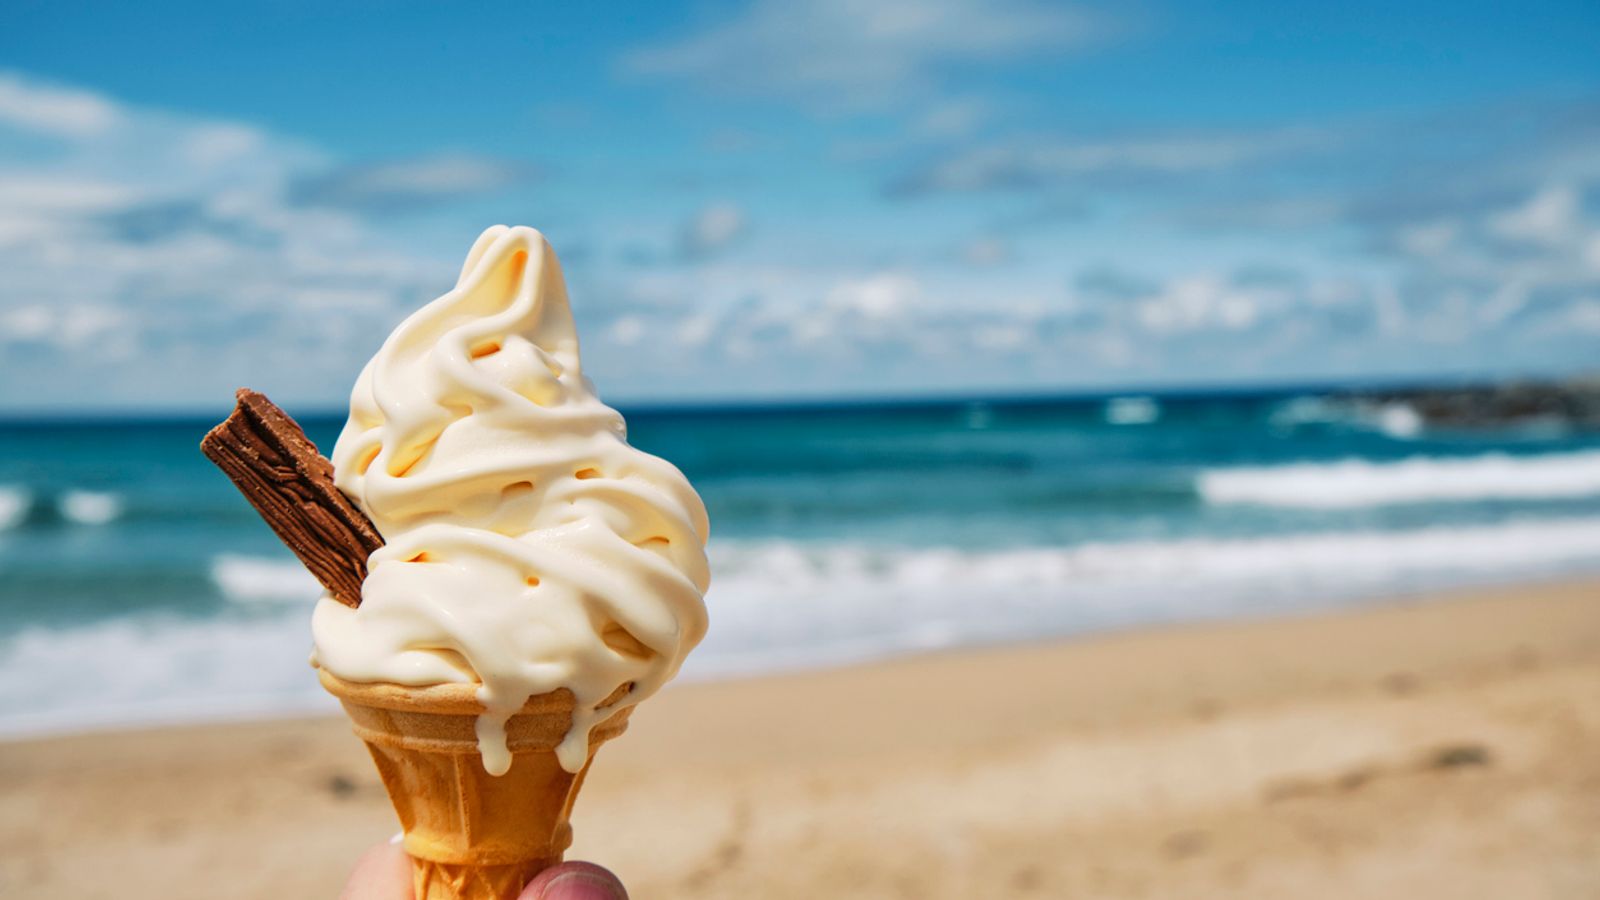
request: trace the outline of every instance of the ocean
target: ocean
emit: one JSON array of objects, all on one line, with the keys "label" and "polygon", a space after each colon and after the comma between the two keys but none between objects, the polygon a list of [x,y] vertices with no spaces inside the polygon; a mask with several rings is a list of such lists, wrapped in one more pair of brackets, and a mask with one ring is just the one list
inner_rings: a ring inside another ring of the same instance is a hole
[{"label": "ocean", "polygon": [[[1431,430],[1401,403],[1363,412],[1314,396],[1284,393],[864,404],[756,409],[626,409],[632,443],[676,462],[703,493],[713,519],[711,633],[684,670],[687,678],[707,678],[852,661],[957,646],[1040,639],[1152,624],[1299,612],[1431,589],[1600,572],[1600,435],[1545,426],[1492,432]],[[319,588],[196,447],[210,420],[0,423],[0,735],[197,719],[266,716],[332,708],[307,667],[309,616]],[[306,419],[312,439],[329,449],[342,419]]]}]

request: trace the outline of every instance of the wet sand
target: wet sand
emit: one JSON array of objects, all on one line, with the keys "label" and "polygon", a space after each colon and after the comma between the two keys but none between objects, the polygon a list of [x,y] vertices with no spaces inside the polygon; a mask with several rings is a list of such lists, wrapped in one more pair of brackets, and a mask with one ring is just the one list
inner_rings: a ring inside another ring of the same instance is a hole
[{"label": "wet sand", "polygon": [[[713,684],[674,686],[638,710],[628,735],[604,749],[578,806],[574,853],[615,868],[639,898],[828,897],[1555,898],[1600,896],[1600,582],[1529,586],[1422,599],[1321,616],[1173,628],[1027,646],[957,652],[860,667]],[[316,719],[85,735],[0,745],[0,895],[9,898],[333,898],[355,855],[396,828],[370,763],[342,719]]]}]

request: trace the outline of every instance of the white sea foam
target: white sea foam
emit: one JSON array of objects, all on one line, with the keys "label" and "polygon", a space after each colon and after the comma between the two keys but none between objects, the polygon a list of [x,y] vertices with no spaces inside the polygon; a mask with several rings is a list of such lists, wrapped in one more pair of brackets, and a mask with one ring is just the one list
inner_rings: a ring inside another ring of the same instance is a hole
[{"label": "white sea foam", "polygon": [[1309,425],[1339,425],[1380,432],[1396,440],[1412,440],[1422,436],[1427,429],[1426,420],[1415,407],[1403,401],[1394,401],[1378,405],[1318,396],[1301,396],[1282,402],[1271,412],[1269,420],[1273,427],[1283,431]]},{"label": "white sea foam", "polygon": [[1495,454],[1466,458],[1418,457],[1394,462],[1346,461],[1327,463],[1215,469],[1202,472],[1197,478],[1197,491],[1209,503],[1335,509],[1411,503],[1498,500],[1546,500],[1600,495],[1600,451],[1517,457]]},{"label": "white sea foam", "polygon": [[1115,397],[1106,403],[1103,414],[1105,421],[1110,424],[1119,425],[1135,425],[1148,424],[1157,420],[1161,414],[1161,407],[1154,398],[1142,396]]},{"label": "white sea foam", "polygon": [[11,485],[0,485],[0,531],[8,530],[21,524],[26,518],[32,506],[32,497],[29,491],[19,486]]},{"label": "white sea foam", "polygon": [[213,560],[211,571],[212,580],[227,599],[242,603],[254,603],[280,601],[299,601],[309,606],[320,594],[322,589],[313,576],[294,558],[271,559],[222,553]]},{"label": "white sea foam", "polygon": [[[949,547],[866,547],[855,544],[733,541],[713,542],[712,628],[705,643],[689,658],[685,676],[699,678],[829,664],[942,647],[1036,638],[1162,622],[1290,612],[1399,592],[1567,573],[1600,571],[1600,516],[1393,532],[1357,531],[1254,538],[1127,542],[980,551]],[[65,629],[28,628],[0,640],[0,734],[204,718],[256,716],[331,707],[306,666],[315,583],[294,561],[221,556],[214,569],[218,584],[240,603],[213,619],[130,618]],[[250,603],[269,598],[307,602]]]},{"label": "white sea foam", "polygon": [[68,490],[57,499],[57,508],[63,518],[74,523],[85,525],[101,525],[115,520],[121,513],[124,507],[124,500],[117,493],[85,490]]},{"label": "white sea foam", "polygon": [[244,718],[302,710],[334,708],[309,670],[309,608],[267,617],[198,620],[169,617],[113,620],[64,630],[30,627],[0,642],[0,734],[19,735],[107,726],[142,725],[199,719]]},{"label": "white sea foam", "polygon": [[1370,413],[1370,419],[1377,429],[1392,438],[1399,440],[1409,440],[1420,436],[1426,428],[1425,420],[1419,412],[1410,404],[1402,402],[1392,402],[1381,405]]},{"label": "white sea foam", "polygon": [[716,579],[709,598],[714,623],[705,645],[690,660],[690,671],[752,670],[958,644],[982,643],[1185,619],[1280,612],[1396,592],[1578,571],[1600,571],[1600,517],[1394,532],[1359,531],[1234,540],[1203,539],[1110,543],[973,552],[955,548],[870,549],[854,546],[781,543],[713,545]]}]

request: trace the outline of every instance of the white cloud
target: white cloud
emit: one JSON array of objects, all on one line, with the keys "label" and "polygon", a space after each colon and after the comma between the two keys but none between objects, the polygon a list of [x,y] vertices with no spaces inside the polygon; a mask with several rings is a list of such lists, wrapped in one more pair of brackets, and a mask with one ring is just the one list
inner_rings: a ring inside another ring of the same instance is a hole
[{"label": "white cloud", "polygon": [[917,302],[921,293],[921,285],[914,277],[901,273],[883,273],[864,278],[845,281],[836,285],[826,293],[825,302],[828,309],[840,313],[858,315],[868,319],[884,320],[902,315]]},{"label": "white cloud", "polygon": [[859,4],[846,0],[756,0],[731,19],[682,38],[631,52],[623,61],[626,68],[641,75],[686,77],[714,91],[789,98],[825,110],[878,108],[926,91],[938,81],[937,69],[953,64],[998,63],[1024,56],[1069,51],[1100,37],[1106,28],[1099,20],[1076,7],[1023,0],[887,0]]},{"label": "white cloud", "polygon": [[1569,186],[1553,186],[1542,189],[1522,205],[1491,216],[1488,220],[1488,228],[1498,236],[1509,239],[1552,245],[1568,240],[1578,231],[1580,201],[1577,191]]},{"label": "white cloud", "polygon": [[990,115],[989,104],[977,97],[967,96],[937,101],[920,115],[913,124],[912,131],[918,136],[926,138],[949,138],[965,136],[973,133]]},{"label": "white cloud", "polygon": [[77,176],[32,173],[28,174],[0,174],[0,249],[9,244],[33,241],[46,234],[61,234],[75,220],[120,209],[139,198],[137,190],[128,185]]},{"label": "white cloud", "polygon": [[638,343],[647,332],[647,327],[643,319],[636,315],[625,315],[614,320],[607,331],[607,338],[614,343],[624,346],[631,346]]},{"label": "white cloud", "polygon": [[[1537,173],[1489,179],[1476,170],[1453,179],[1474,188],[1412,195],[1428,185],[1397,178],[1339,181],[1335,193],[1302,192],[1303,184],[1348,162],[1322,135],[1290,128],[1247,133],[1182,134],[985,144],[924,169],[923,190],[960,190],[1021,184],[1132,183],[1158,177],[1162,189],[1131,198],[1101,242],[1058,211],[999,217],[1005,197],[949,203],[922,231],[885,229],[882,242],[772,228],[780,239],[727,253],[750,229],[745,209],[727,202],[710,204],[679,225],[677,255],[660,241],[673,222],[595,213],[595,225],[655,249],[628,267],[570,268],[592,373],[620,395],[977,389],[1138,381],[1371,373],[1385,362],[1424,371],[1578,358],[1572,347],[1596,334],[1600,247],[1588,175]],[[92,95],[11,79],[12,103],[50,126],[61,152],[47,161],[0,151],[0,405],[217,403],[240,383],[329,404],[401,314],[444,288],[468,239],[428,260],[388,242],[394,230],[357,213],[491,189],[509,175],[495,160],[450,156],[339,169],[318,149],[252,126],[143,109]],[[1167,234],[1192,185],[1221,186],[1198,200],[1223,204],[1245,179],[1260,184],[1260,201],[1324,211],[1256,221],[1252,240]],[[918,119],[931,103],[916,102],[894,121],[954,136],[972,125],[970,109]],[[1122,244],[1103,261],[1132,273],[1119,284],[1070,278],[1095,266],[1095,244]],[[56,102],[103,107],[105,126],[59,124],[93,117],[49,112]],[[1074,210],[1105,214],[1099,197],[1077,190]],[[1388,194],[1362,211],[1360,190],[1379,183]],[[887,223],[908,209],[887,205],[862,211]],[[1280,273],[1241,273],[1242,264],[1266,258]],[[1252,177],[1270,159],[1269,179]],[[983,235],[963,245],[951,235]],[[56,374],[36,390],[41,370]]]},{"label": "white cloud", "polygon": [[0,334],[5,334],[11,341],[40,341],[48,339],[53,329],[55,316],[51,310],[45,307],[35,305],[12,308],[0,312]]},{"label": "white cloud", "polygon": [[[922,191],[1033,186],[1026,204],[1073,202],[1074,217],[995,216],[1008,197],[950,198],[922,231],[943,254],[882,242],[802,262],[747,254],[645,272],[619,294],[639,303],[651,337],[628,349],[637,371],[689,371],[684,380],[710,390],[807,392],[984,389],[977,379],[1008,387],[1200,380],[1373,377],[1553,370],[1593,364],[1594,304],[1600,293],[1600,236],[1590,204],[1600,171],[1546,173],[1540,153],[1572,151],[1565,136],[1480,150],[1447,180],[1436,158],[1488,133],[1521,135],[1475,118],[1467,133],[1350,122],[1322,127],[982,142],[923,169]],[[1253,213],[1224,221],[1227,233],[1186,213],[1245,206]],[[992,225],[968,244],[945,244],[946,226],[979,228],[986,213]],[[895,121],[914,124],[919,103]],[[874,215],[915,215],[892,205]]]},{"label": "white cloud", "polygon": [[1032,336],[1029,329],[1023,325],[1010,323],[981,326],[972,336],[976,347],[988,350],[1004,351],[1022,348],[1031,342]]},{"label": "white cloud", "polygon": [[123,121],[120,109],[106,98],[86,91],[46,84],[11,73],[0,72],[0,124],[49,135],[72,138],[87,138],[103,134]]},{"label": "white cloud", "polygon": [[[1111,289],[1100,276],[1073,289],[1070,278],[1041,279],[1029,264],[976,268],[949,256],[884,269],[771,264],[729,259],[640,273],[638,289],[618,286],[628,300],[623,337],[648,334],[625,347],[597,341],[590,369],[607,373],[607,389],[622,393],[810,393],[1012,389],[1021,386],[1122,384],[1281,378],[1335,378],[1400,373],[1423,374],[1473,364],[1487,346],[1505,349],[1492,363],[1514,365],[1540,359],[1538,337],[1562,323],[1573,323],[1551,340],[1578,341],[1589,318],[1569,304],[1543,305],[1536,290],[1485,292],[1477,285],[1396,282],[1392,273],[1329,274],[1292,267],[1176,267],[1165,278],[1127,278]],[[646,380],[613,379],[611,372],[656,373]]]},{"label": "white cloud", "polygon": [[[1584,209],[1580,184],[1547,185],[1528,192],[1524,201],[1465,210],[1450,217],[1388,225],[1387,243],[1400,251],[1409,268],[1406,279],[1416,294],[1431,290],[1444,303],[1457,304],[1452,315],[1509,328],[1519,316],[1549,316],[1554,308],[1600,289],[1600,226]],[[1440,324],[1435,332],[1448,331]]]},{"label": "white cloud", "polygon": [[133,345],[121,337],[128,324],[128,316],[121,310],[100,304],[77,304],[68,306],[48,307],[35,305],[0,311],[0,345],[7,343],[38,343],[66,350],[92,349],[103,352],[109,350],[119,358],[125,357]]},{"label": "white cloud", "polygon": [[502,161],[466,155],[449,156],[358,165],[298,179],[289,191],[292,198],[300,204],[380,212],[424,205],[490,191],[515,184],[532,176],[531,168]]},{"label": "white cloud", "polygon": [[1152,332],[1167,333],[1217,328],[1236,331],[1251,328],[1264,311],[1265,305],[1282,303],[1283,296],[1275,292],[1252,291],[1242,288],[1214,275],[1200,274],[1178,278],[1164,286],[1160,292],[1139,302],[1138,315],[1140,322]]},{"label": "white cloud", "polygon": [[19,175],[0,174],[0,207],[42,214],[79,214],[116,208],[136,198],[137,194],[129,185],[79,178],[37,174]]},{"label": "white cloud", "polygon": [[1109,139],[1009,141],[979,146],[945,158],[892,183],[889,193],[900,194],[1030,188],[1045,184],[1106,174],[1142,174],[1170,176],[1234,168],[1269,158],[1323,147],[1329,137],[1311,128],[1285,128],[1258,132],[1187,134]]},{"label": "white cloud", "polygon": [[1585,298],[1579,302],[1573,304],[1566,318],[1565,326],[1589,334],[1600,335],[1600,298]]},{"label": "white cloud", "polygon": [[257,129],[232,123],[196,126],[180,144],[180,154],[189,162],[204,167],[210,167],[246,157],[259,152],[269,143],[267,137]]},{"label": "white cloud", "polygon": [[1461,231],[1460,223],[1453,221],[1436,221],[1403,227],[1397,233],[1397,239],[1400,245],[1406,252],[1419,256],[1435,257],[1447,251],[1457,239]]},{"label": "white cloud", "polygon": [[[33,406],[69,403],[164,405],[220,404],[242,382],[327,401],[329,383],[344,382],[391,324],[396,311],[429,296],[428,280],[448,278],[449,264],[435,268],[386,242],[360,217],[295,206],[285,198],[288,183],[322,165],[303,145],[238,123],[182,116],[117,103],[110,98],[9,76],[0,82],[0,116],[14,123],[20,110],[38,130],[49,129],[62,143],[48,160],[0,154],[0,327],[0,404]],[[48,380],[36,377],[42,365],[54,373]]]},{"label": "white cloud", "polygon": [[680,251],[685,257],[696,258],[707,256],[722,251],[744,234],[748,226],[746,216],[740,208],[730,203],[716,203],[699,210],[683,227],[679,236]]},{"label": "white cloud", "polygon": [[718,323],[715,316],[702,312],[692,314],[682,320],[675,330],[674,335],[678,343],[687,348],[698,348],[707,344],[713,336]]}]

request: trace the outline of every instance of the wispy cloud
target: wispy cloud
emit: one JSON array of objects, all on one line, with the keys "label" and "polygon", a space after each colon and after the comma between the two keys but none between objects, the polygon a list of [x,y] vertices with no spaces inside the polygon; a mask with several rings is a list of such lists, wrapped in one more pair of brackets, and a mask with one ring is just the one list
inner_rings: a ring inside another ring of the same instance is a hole
[{"label": "wispy cloud", "polygon": [[1497,359],[1515,351],[1532,355],[1545,346],[1552,356],[1575,341],[1596,340],[1591,313],[1600,291],[1600,165],[1582,162],[1600,158],[1600,127],[1592,101],[1477,110],[1444,117],[1408,129],[1409,142],[1393,152],[1387,166],[1376,166],[1336,187],[1344,195],[1333,220],[1338,227],[1360,235],[1375,258],[1393,271],[1394,321],[1402,322],[1416,339],[1436,344],[1483,348]]},{"label": "wispy cloud", "polygon": [[1260,131],[1225,133],[1184,133],[1104,139],[1032,139],[995,141],[957,152],[889,181],[885,190],[891,196],[903,197],[934,193],[997,190],[1023,190],[1078,181],[1087,183],[1122,176],[1181,176],[1194,173],[1236,169],[1260,161],[1323,148],[1330,137],[1319,129],[1284,128]]},{"label": "wispy cloud", "polygon": [[603,358],[630,358],[646,369],[674,373],[654,385],[665,392],[720,372],[740,372],[723,390],[758,394],[777,389],[803,371],[806,391],[980,390],[990,385],[1047,384],[1110,385],[1188,380],[1363,378],[1469,371],[1510,372],[1582,363],[1600,338],[1600,221],[1589,207],[1589,189],[1567,184],[1528,187],[1496,204],[1474,206],[1441,225],[1390,217],[1370,227],[1390,234],[1418,228],[1409,248],[1394,243],[1356,254],[1347,240],[1364,226],[1340,206],[1329,232],[1321,219],[1299,239],[1320,236],[1329,243],[1318,254],[1240,264],[1191,252],[1185,264],[1120,268],[1080,259],[1075,267],[1018,261],[1011,244],[1030,240],[1025,233],[1001,240],[989,235],[894,268],[775,266],[740,258],[642,275],[636,284],[618,286],[618,295],[635,297],[623,323],[591,349]]},{"label": "wispy cloud", "polygon": [[998,236],[988,235],[972,239],[961,248],[960,257],[969,264],[976,266],[996,266],[1006,262],[1011,258],[1013,251],[1009,243]]},{"label": "wispy cloud", "polygon": [[118,124],[121,118],[118,107],[104,98],[90,92],[54,85],[29,81],[16,74],[0,72],[0,123],[38,133],[75,138],[82,138],[104,133]]},{"label": "wispy cloud", "polygon": [[11,108],[30,111],[0,125],[48,133],[60,144],[47,160],[0,157],[0,311],[0,403],[24,407],[69,402],[88,405],[216,403],[239,384],[273,379],[284,394],[326,398],[325,378],[344,379],[399,309],[409,306],[440,273],[386,241],[360,217],[298,206],[287,199],[289,184],[326,164],[304,146],[241,124],[183,116],[122,104],[110,98],[8,75],[4,83]]},{"label": "wispy cloud", "polygon": [[740,238],[747,230],[748,224],[745,214],[738,206],[724,202],[709,205],[701,209],[684,224],[679,235],[679,249],[682,256],[689,259],[700,259],[721,251]]},{"label": "wispy cloud", "polygon": [[537,176],[537,170],[529,165],[471,155],[453,155],[419,159],[390,161],[342,167],[331,172],[307,175],[293,182],[289,190],[290,201],[303,205],[341,208],[367,212],[392,212],[425,207],[487,193],[528,181]]},{"label": "wispy cloud", "polygon": [[1549,246],[1562,244],[1574,238],[1582,239],[1580,199],[1579,192],[1569,185],[1552,185],[1540,190],[1521,205],[1495,213],[1486,223],[1490,231],[1505,240]]},{"label": "wispy cloud", "polygon": [[[1104,385],[1167,381],[1202,365],[1209,380],[1259,377],[1295,360],[1338,366],[1337,350],[1369,340],[1382,311],[1371,285],[1350,281],[1290,278],[1274,281],[1249,273],[1197,271],[1162,281],[1124,279],[1114,292],[1039,284],[999,268],[927,267],[829,272],[761,268],[738,262],[653,279],[651,293],[585,349],[603,366],[623,356],[658,374],[656,391],[681,390],[698,376],[737,370],[740,378],[715,382],[714,393],[759,395],[787,385],[787,393],[881,392],[904,390],[969,391],[1057,383]],[[696,299],[694,304],[661,302],[673,295]]]},{"label": "wispy cloud", "polygon": [[865,4],[839,0],[756,0],[736,16],[683,37],[634,50],[623,58],[624,69],[639,75],[680,77],[715,92],[777,97],[825,111],[877,109],[917,96],[938,84],[943,67],[997,63],[1077,49],[1106,35],[1108,24],[1101,18],[1075,6],[1020,0],[894,0]]},{"label": "wispy cloud", "polygon": [[[1430,120],[1047,136],[1001,142],[986,123],[984,104],[957,104],[923,122],[934,143],[894,148],[872,162],[828,163],[854,180],[821,204],[831,223],[777,212],[805,207],[778,180],[741,182],[732,204],[723,185],[697,185],[699,208],[671,203],[641,210],[635,196],[585,206],[590,220],[567,240],[593,247],[590,264],[568,266],[589,367],[615,396],[923,391],[1577,367],[1600,339],[1600,164],[1600,129],[1576,115],[1518,117],[1478,111]],[[0,93],[0,153],[0,406],[214,404],[240,383],[328,405],[399,317],[446,286],[471,232],[424,257],[396,242],[437,228],[440,205],[530,178],[527,168],[464,154],[354,164],[298,139],[245,123],[176,114],[9,74]],[[894,189],[939,202],[887,202],[872,189],[874,171],[910,157],[922,163]],[[908,126],[917,116],[902,111],[883,115]],[[415,210],[403,226],[387,212]],[[765,156],[747,148],[754,173]]]}]

